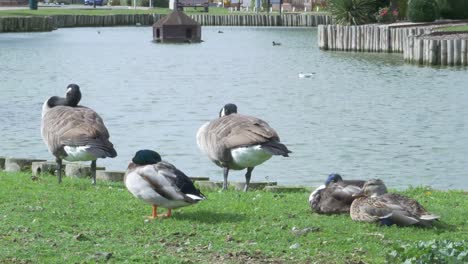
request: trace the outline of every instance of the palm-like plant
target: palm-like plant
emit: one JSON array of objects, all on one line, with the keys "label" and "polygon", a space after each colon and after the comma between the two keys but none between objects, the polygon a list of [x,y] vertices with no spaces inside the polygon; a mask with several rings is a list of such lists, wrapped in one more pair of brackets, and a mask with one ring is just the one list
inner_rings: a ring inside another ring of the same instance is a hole
[{"label": "palm-like plant", "polygon": [[330,11],[334,18],[337,24],[348,25],[357,25],[369,23],[375,21],[373,16],[376,11],[376,0],[330,0]]}]

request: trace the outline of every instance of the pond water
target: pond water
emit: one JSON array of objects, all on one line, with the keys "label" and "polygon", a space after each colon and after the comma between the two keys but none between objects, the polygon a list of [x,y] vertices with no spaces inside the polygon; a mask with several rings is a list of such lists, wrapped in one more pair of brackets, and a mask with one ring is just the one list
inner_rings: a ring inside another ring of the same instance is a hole
[{"label": "pond water", "polygon": [[[45,33],[0,34],[0,155],[52,159],[40,137],[41,105],[51,95],[63,96],[68,83],[79,83],[83,94],[81,104],[92,107],[103,117],[119,155],[116,159],[99,160],[97,164],[115,170],[125,170],[135,151],[144,148],[156,149],[166,159],[191,176],[208,176],[215,180],[222,180],[222,170],[210,162],[197,148],[195,134],[201,124],[216,117],[220,108],[226,103],[237,103],[239,112],[262,118],[277,130],[282,140],[293,152],[290,158],[274,157],[253,171],[253,181],[275,181],[287,185],[319,186],[332,171],[342,173],[345,178],[381,178],[392,188],[402,189],[412,185],[426,185],[442,189],[468,189],[468,73],[466,68],[441,68],[420,67],[404,64],[400,54],[374,54],[327,52],[317,50],[317,29],[298,28],[203,27],[202,36],[205,42],[198,44],[156,44],[151,42],[152,32],[150,27],[121,27],[117,28],[84,28],[62,29]],[[245,171],[232,171],[228,179],[243,181]],[[312,78],[298,79],[299,72],[313,73]],[[281,42],[282,46],[272,46],[272,41]]]}]

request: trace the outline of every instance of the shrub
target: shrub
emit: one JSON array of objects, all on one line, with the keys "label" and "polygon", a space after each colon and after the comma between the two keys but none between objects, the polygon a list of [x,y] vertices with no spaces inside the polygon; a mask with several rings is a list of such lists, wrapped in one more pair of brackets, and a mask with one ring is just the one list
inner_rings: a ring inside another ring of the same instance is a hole
[{"label": "shrub", "polygon": [[394,250],[387,256],[388,263],[413,263],[417,264],[430,263],[468,263],[468,240],[457,241],[443,240],[441,241],[431,240],[429,241],[420,241],[415,243],[402,245],[400,244],[394,246]]},{"label": "shrub", "polygon": [[437,0],[409,0],[408,5],[408,19],[412,22],[431,22],[437,19],[439,14],[438,5],[436,1]]},{"label": "shrub", "polygon": [[380,8],[376,15],[376,18],[377,22],[382,23],[391,23],[395,22],[398,18],[399,17],[399,13],[397,9],[393,9],[390,7],[382,7],[384,8]]},{"label": "shrub", "polygon": [[373,16],[376,10],[376,4],[375,0],[330,0],[329,9],[334,18],[336,23],[344,25],[357,25],[369,23],[375,21]]},{"label": "shrub", "polygon": [[468,19],[468,1],[466,0],[438,0],[438,2],[440,10],[440,14],[443,18],[450,19]]},{"label": "shrub", "polygon": [[407,13],[408,1],[409,0],[396,0],[396,4],[399,11],[399,18],[401,19],[406,18]]}]

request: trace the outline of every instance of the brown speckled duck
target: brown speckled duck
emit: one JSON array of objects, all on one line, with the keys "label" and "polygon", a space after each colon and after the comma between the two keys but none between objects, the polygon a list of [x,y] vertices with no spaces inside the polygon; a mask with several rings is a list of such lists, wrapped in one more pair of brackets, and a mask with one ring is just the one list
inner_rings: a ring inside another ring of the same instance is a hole
[{"label": "brown speckled duck", "polygon": [[356,221],[375,222],[385,225],[391,225],[395,224],[399,226],[417,225],[427,227],[431,226],[433,222],[440,217],[432,214],[431,214],[421,205],[415,200],[400,194],[392,193],[387,193],[387,188],[381,179],[371,179],[364,184],[362,192],[356,195],[358,198],[354,200],[350,208],[350,214],[352,219]]},{"label": "brown speckled duck", "polygon": [[343,180],[340,174],[334,173],[329,175],[324,185],[322,185],[313,191],[309,197],[309,204],[312,210],[317,213],[322,214],[349,213],[351,203],[356,197],[352,195],[359,193],[365,181],[361,180]]}]

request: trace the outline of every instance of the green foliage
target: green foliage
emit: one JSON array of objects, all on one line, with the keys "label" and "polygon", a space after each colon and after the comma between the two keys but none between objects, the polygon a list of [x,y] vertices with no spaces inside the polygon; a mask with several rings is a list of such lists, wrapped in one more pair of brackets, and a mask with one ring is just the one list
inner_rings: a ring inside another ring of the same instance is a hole
[{"label": "green foliage", "polygon": [[359,25],[374,22],[374,14],[376,11],[376,4],[375,0],[330,0],[329,9],[334,18],[336,23],[344,25]]},{"label": "green foliage", "polygon": [[408,6],[408,0],[393,0],[396,2],[397,8],[399,12],[399,18],[401,19],[406,18],[407,14]]},{"label": "green foliage", "polygon": [[398,10],[394,9],[393,9],[390,7],[382,7],[384,8],[380,8],[376,15],[376,18],[377,22],[382,23],[391,23],[395,22],[398,18],[399,15]]},{"label": "green foliage", "polygon": [[408,5],[408,19],[412,22],[431,22],[435,20],[439,17],[439,9],[436,0],[409,0]]},{"label": "green foliage", "polygon": [[168,8],[169,6],[169,1],[167,0],[153,0],[153,5],[156,7],[164,8]]},{"label": "green foliage", "polygon": [[466,0],[438,0],[438,2],[440,9],[440,16],[446,19],[468,19],[468,1]]},{"label": "green foliage", "polygon": [[447,240],[431,240],[429,241],[419,241],[415,243],[405,244],[402,245],[398,244],[394,246],[394,250],[388,254],[388,263],[412,263],[416,264],[435,263],[443,264],[447,263],[468,263],[468,240],[457,241]]}]

